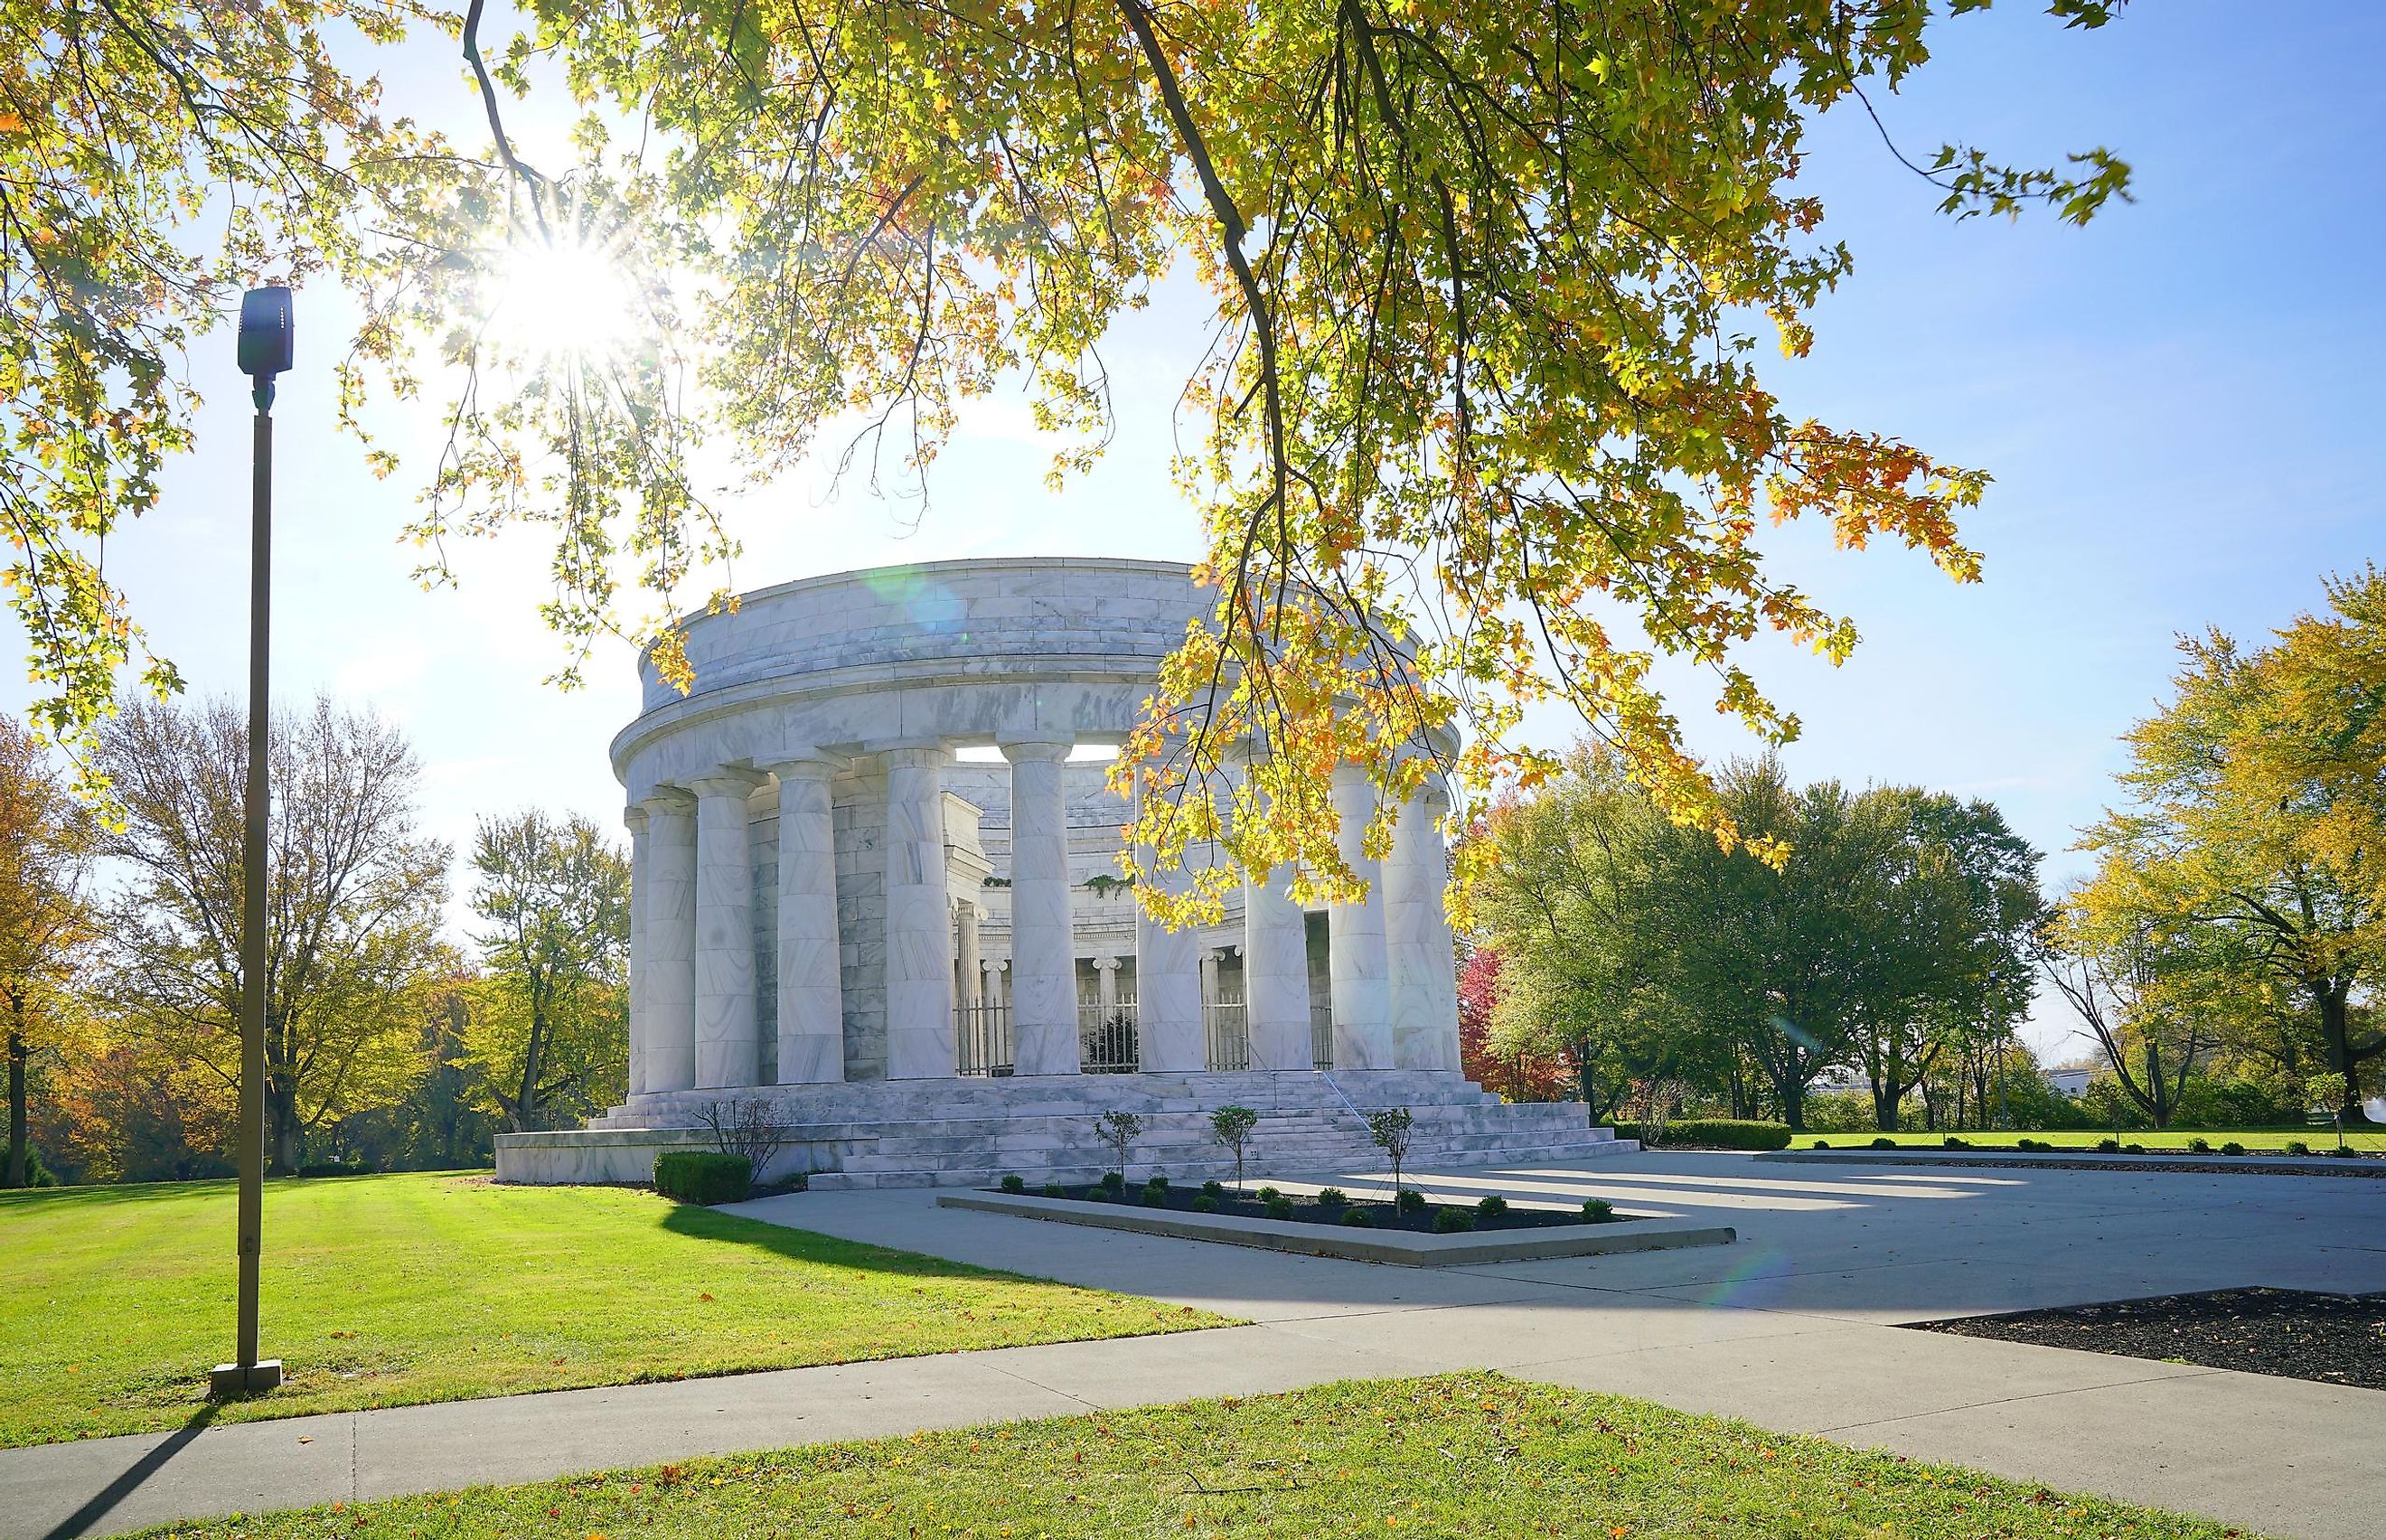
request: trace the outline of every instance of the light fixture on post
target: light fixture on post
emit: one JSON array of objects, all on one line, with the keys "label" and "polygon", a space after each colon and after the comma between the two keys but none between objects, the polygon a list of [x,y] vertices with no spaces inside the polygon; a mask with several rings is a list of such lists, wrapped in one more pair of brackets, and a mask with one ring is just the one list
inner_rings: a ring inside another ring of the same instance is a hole
[{"label": "light fixture on post", "polygon": [[281,1359],[258,1359],[258,1290],[264,1149],[264,1043],[267,992],[268,821],[270,815],[270,656],[272,407],[276,376],[291,369],[294,354],[291,289],[277,285],[250,290],[244,297],[238,331],[238,367],[253,382],[254,421],[249,710],[245,788],[241,950],[241,1066],[238,1104],[237,1328],[235,1361],[216,1366],[210,1373],[210,1395],[222,1399],[275,1389],[283,1380]]}]

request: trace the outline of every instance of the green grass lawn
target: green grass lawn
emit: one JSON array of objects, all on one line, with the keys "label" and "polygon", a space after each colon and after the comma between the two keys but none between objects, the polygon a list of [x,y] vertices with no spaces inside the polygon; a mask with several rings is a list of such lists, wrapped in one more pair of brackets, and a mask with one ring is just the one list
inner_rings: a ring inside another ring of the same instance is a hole
[{"label": "green grass lawn", "polygon": [[[1215,1316],[781,1228],[623,1188],[499,1187],[481,1175],[415,1174],[269,1183],[261,1292],[262,1351],[286,1362],[284,1389],[222,1410],[227,1421],[1018,1345],[1169,1332],[1226,1323]],[[0,1193],[0,1446],[177,1427],[203,1405],[207,1367],[232,1357],[235,1284],[233,1187],[223,1182]]]},{"label": "green grass lawn", "polygon": [[1477,1374],[1330,1385],[1282,1396],[1225,1400],[684,1463],[575,1480],[188,1524],[148,1533],[220,1540],[318,1540],[326,1533],[549,1540],[826,1535],[915,1540],[1190,1535],[1580,1537],[1587,1540],[2221,1540],[2242,1533],[2216,1523],[1789,1436],[1635,1401]]},{"label": "green grass lawn", "polygon": [[[2109,1130],[2061,1131],[1963,1131],[1957,1135],[1975,1146],[2011,1146],[2019,1138],[2027,1137],[2063,1148],[2093,1149],[2100,1140],[2116,1136],[2123,1144],[2141,1144],[2148,1153],[2185,1149],[2191,1139],[2203,1138],[2216,1151],[2227,1141],[2243,1145],[2248,1152],[2279,1149],[2290,1140],[2303,1140],[2316,1155],[2335,1146],[2337,1136],[2331,1126],[2285,1129],[2129,1131],[2116,1135]],[[1811,1148],[1819,1138],[1834,1148],[1863,1148],[1877,1137],[1889,1137],[1904,1146],[1940,1146],[1947,1136],[1946,1133],[1908,1131],[1887,1134],[1865,1131],[1852,1133],[1792,1135],[1791,1148]],[[2367,1153],[2386,1151],[2386,1131],[2347,1129],[2345,1143]]]}]

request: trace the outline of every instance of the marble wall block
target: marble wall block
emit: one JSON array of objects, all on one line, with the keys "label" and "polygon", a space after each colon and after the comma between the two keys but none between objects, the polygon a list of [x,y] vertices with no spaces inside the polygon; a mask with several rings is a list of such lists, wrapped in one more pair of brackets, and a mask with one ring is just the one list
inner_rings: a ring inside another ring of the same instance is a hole
[{"label": "marble wall block", "polygon": [[886,1010],[886,1074],[889,1079],[949,1077],[957,1068],[950,926],[948,922],[940,770],[947,757],[940,748],[909,748],[886,753],[885,1007]]},{"label": "marble wall block", "polygon": [[1080,1039],[1074,972],[1067,805],[1063,763],[1072,746],[1064,742],[1009,743],[1001,750],[1011,765],[1010,919],[1014,1055],[1018,1075],[1074,1074],[1080,1070]]},{"label": "marble wall block", "polygon": [[1343,860],[1368,888],[1363,900],[1331,905],[1328,914],[1331,946],[1334,1067],[1338,1070],[1367,1070],[1394,1069],[1389,973],[1385,928],[1385,895],[1378,863],[1363,849],[1363,833],[1375,807],[1375,788],[1361,770],[1345,766],[1335,772],[1330,794],[1340,823],[1338,848]]},{"label": "marble wall block", "polygon": [[643,909],[649,938],[647,956],[648,983],[643,994],[646,1090],[653,1092],[684,1091],[697,1085],[695,1008],[697,823],[693,802],[678,794],[662,794],[643,804],[647,816],[648,864],[647,898]]},{"label": "marble wall block", "polygon": [[745,1087],[756,1084],[760,1077],[752,945],[752,890],[747,802],[755,784],[748,775],[722,775],[692,783],[697,796],[696,929],[695,982],[697,1083],[698,1088]]}]

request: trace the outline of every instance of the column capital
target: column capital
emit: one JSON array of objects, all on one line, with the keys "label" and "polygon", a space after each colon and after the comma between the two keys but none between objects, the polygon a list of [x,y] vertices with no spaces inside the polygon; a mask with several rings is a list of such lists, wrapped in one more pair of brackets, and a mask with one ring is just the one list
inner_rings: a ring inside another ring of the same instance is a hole
[{"label": "column capital", "polygon": [[721,766],[709,775],[689,780],[686,783],[689,790],[700,797],[718,796],[747,796],[761,784],[761,776],[752,770],[733,766]]},{"label": "column capital", "polygon": [[847,761],[839,757],[810,751],[798,751],[760,762],[757,768],[784,780],[799,779],[827,781],[847,769]]},{"label": "column capital", "polygon": [[649,810],[642,804],[632,804],[623,810],[623,822],[634,836],[646,833],[649,820]]},{"label": "column capital", "polygon": [[649,817],[685,816],[693,812],[694,799],[692,794],[677,786],[657,786],[650,795],[634,805]]},{"label": "column capital", "polygon": [[1344,762],[1337,765],[1331,773],[1331,784],[1337,791],[1368,787],[1372,789],[1373,783],[1365,766],[1350,762]]},{"label": "column capital", "polygon": [[883,745],[873,750],[887,768],[942,768],[950,762],[950,752],[936,741],[914,741]]},{"label": "column capital", "polygon": [[998,740],[998,747],[1009,763],[1065,761],[1075,746],[1073,739],[1039,737]]},{"label": "column capital", "polygon": [[1122,964],[1122,958],[1115,956],[1100,956],[1091,958],[1092,965],[1097,970],[1109,971],[1117,970]]}]

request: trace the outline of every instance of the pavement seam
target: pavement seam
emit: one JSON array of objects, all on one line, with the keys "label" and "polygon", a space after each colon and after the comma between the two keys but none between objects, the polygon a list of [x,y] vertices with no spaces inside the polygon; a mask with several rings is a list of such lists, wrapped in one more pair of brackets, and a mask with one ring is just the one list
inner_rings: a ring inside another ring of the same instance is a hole
[{"label": "pavement seam", "polygon": [[2207,1376],[2224,1371],[2200,1367],[2173,1373],[2157,1374],[2092,1385],[2073,1386],[1932,1409],[1928,1410],[1815,1429],[1816,1436],[1831,1437],[1845,1433],[1958,1412],[2157,1383],[2176,1383]]},{"label": "pavement seam", "polygon": [[1025,1384],[1061,1397],[1089,1411],[1100,1410],[1099,1404],[1071,1393],[1045,1383],[1003,1363],[994,1362],[986,1365],[997,1372]]}]

